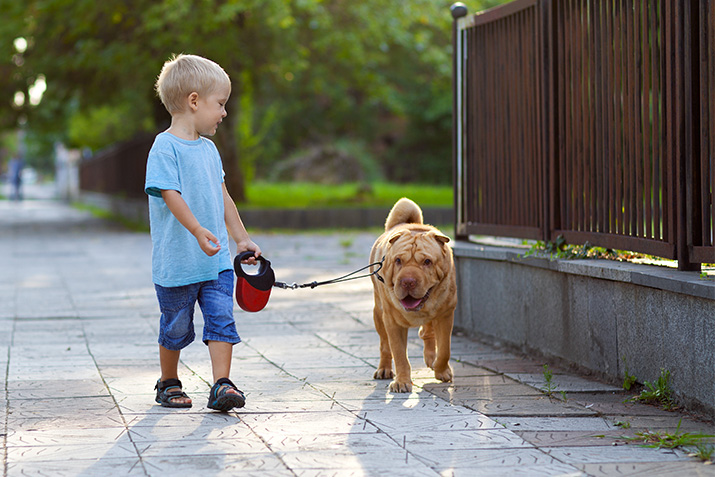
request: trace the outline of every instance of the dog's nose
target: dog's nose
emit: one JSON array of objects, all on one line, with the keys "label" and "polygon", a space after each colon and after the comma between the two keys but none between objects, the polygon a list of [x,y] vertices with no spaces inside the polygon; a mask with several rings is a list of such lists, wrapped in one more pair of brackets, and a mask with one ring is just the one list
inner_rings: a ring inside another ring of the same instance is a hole
[{"label": "dog's nose", "polygon": [[403,289],[410,290],[414,289],[416,287],[417,281],[415,278],[409,277],[405,277],[407,278],[402,278],[400,284]]}]

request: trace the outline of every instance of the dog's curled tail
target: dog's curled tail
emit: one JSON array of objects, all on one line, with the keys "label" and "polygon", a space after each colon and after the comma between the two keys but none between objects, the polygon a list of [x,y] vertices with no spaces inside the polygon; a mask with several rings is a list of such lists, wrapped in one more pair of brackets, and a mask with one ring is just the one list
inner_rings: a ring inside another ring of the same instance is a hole
[{"label": "dog's curled tail", "polygon": [[423,216],[420,207],[413,201],[407,198],[400,198],[395,204],[388,215],[385,224],[385,230],[388,230],[399,224],[423,224]]}]

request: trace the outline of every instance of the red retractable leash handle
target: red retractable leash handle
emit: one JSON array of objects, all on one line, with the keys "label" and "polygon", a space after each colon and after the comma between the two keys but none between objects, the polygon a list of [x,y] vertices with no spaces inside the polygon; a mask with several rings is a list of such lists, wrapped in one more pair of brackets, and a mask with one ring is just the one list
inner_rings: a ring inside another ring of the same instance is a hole
[{"label": "red retractable leash handle", "polygon": [[[237,276],[235,295],[238,305],[244,310],[250,312],[257,312],[263,309],[266,305],[270,296],[271,288],[276,287],[285,289],[314,288],[318,286],[360,278],[368,277],[374,275],[383,283],[383,279],[378,273],[382,268],[385,258],[377,262],[373,263],[341,277],[321,282],[313,282],[302,284],[288,284],[284,282],[277,282],[269,261],[262,256],[256,257],[260,264],[258,274],[246,274],[242,266],[242,261],[255,257],[253,251],[246,251],[237,255],[234,260],[234,270]],[[355,276],[356,274],[373,266],[377,267],[374,271],[361,275]]]},{"label": "red retractable leash handle", "polygon": [[244,310],[250,312],[257,312],[263,309],[266,305],[275,282],[275,275],[269,261],[262,256],[255,258],[260,264],[257,274],[247,274],[243,269],[241,262],[255,256],[252,251],[246,251],[237,255],[234,260],[234,270],[237,276],[235,294],[238,305]]}]

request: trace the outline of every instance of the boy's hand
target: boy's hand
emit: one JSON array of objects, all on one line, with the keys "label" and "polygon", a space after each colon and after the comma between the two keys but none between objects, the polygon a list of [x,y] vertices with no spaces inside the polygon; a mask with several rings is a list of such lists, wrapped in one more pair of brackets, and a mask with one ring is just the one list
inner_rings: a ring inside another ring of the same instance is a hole
[{"label": "boy's hand", "polygon": [[259,246],[250,240],[245,240],[247,241],[237,242],[237,254],[246,251],[252,251],[255,256],[241,262],[250,265],[257,265],[256,257],[260,256],[262,252]]},{"label": "boy's hand", "polygon": [[193,233],[196,238],[202,251],[209,256],[213,256],[221,250],[221,247],[217,239],[207,228],[200,227]]}]

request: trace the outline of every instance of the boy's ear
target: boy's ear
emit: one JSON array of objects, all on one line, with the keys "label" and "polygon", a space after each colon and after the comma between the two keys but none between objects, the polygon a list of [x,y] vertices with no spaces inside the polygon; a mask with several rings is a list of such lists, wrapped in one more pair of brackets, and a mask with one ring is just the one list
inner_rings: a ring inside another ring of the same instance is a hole
[{"label": "boy's ear", "polygon": [[198,100],[199,96],[197,92],[193,92],[188,95],[187,99],[188,103],[190,109],[195,111],[198,107]]}]

